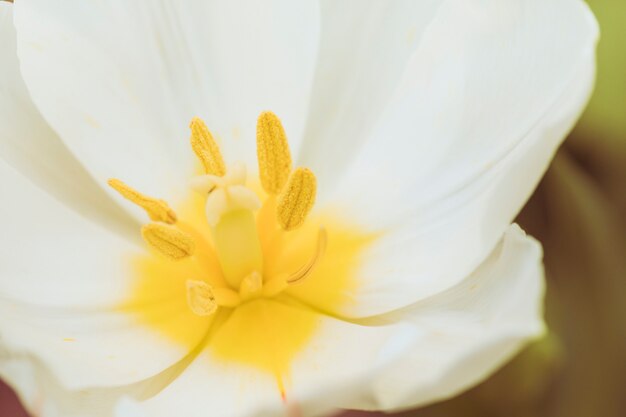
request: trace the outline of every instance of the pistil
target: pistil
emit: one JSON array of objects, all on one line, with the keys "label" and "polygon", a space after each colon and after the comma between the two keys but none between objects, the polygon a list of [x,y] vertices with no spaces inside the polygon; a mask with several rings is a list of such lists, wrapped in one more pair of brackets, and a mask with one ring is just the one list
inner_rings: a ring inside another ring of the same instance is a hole
[{"label": "pistil", "polygon": [[254,272],[262,271],[263,264],[261,247],[257,232],[254,215],[251,210],[240,209],[227,212],[221,215],[221,219],[212,229],[212,234],[216,251],[226,280],[232,288],[238,289],[243,279]]}]

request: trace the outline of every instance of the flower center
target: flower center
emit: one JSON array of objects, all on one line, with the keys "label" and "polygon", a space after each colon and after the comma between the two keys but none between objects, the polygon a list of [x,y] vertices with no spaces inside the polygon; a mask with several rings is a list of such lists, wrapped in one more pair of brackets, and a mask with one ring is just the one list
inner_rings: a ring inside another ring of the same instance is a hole
[{"label": "flower center", "polygon": [[204,123],[196,117],[191,122],[191,144],[202,165],[203,174],[193,177],[186,199],[176,202],[176,212],[164,201],[143,195],[117,179],[108,183],[124,197],[144,209],[152,221],[141,228],[142,236],[151,249],[150,253],[133,254],[129,259],[130,273],[133,283],[127,299],[119,309],[189,351],[206,352],[214,360],[251,366],[276,377],[280,393],[284,395],[292,363],[323,326],[325,316],[335,314],[344,305],[353,301],[354,276],[364,249],[377,237],[348,223],[342,215],[328,208],[311,212],[315,200],[317,184],[314,174],[306,168],[293,168],[287,140],[281,123],[275,115],[268,112],[259,117],[257,131],[258,178],[249,179],[243,164],[225,164],[218,146]]},{"label": "flower center", "polygon": [[[204,167],[204,174],[193,178],[190,186],[205,199],[205,216],[209,226],[211,244],[198,245],[198,240],[203,240],[202,233],[187,224],[179,224],[177,215],[166,202],[144,195],[117,179],[111,179],[108,184],[127,199],[143,208],[153,221],[142,228],[142,235],[147,244],[158,254],[172,261],[178,261],[191,257],[218,257],[222,280],[208,277],[204,280],[191,279],[187,280],[187,298],[190,309],[199,316],[213,315],[220,307],[232,308],[257,297],[274,297],[290,286],[300,283],[310,275],[324,254],[327,238],[325,229],[320,226],[315,251],[297,270],[276,272],[264,267],[264,258],[279,256],[283,234],[292,232],[302,226],[314,204],[316,193],[316,178],[310,170],[305,168],[292,169],[291,157],[285,133],[279,118],[271,112],[264,112],[259,116],[257,128],[257,151],[261,184],[267,196],[263,205],[257,194],[247,184],[245,165],[239,164],[227,167],[212,135],[202,120],[195,117],[191,122],[191,147]],[[209,249],[211,253],[197,253]]]}]

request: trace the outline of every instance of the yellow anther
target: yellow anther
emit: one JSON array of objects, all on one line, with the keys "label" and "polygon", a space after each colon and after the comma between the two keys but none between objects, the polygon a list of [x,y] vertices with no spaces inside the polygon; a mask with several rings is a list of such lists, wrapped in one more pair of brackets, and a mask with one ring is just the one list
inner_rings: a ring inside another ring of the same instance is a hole
[{"label": "yellow anther", "polygon": [[213,288],[207,283],[203,281],[187,280],[187,302],[192,312],[199,316],[208,316],[214,313],[217,309],[218,305],[215,299]]},{"label": "yellow anther", "polygon": [[226,172],[225,164],[218,146],[204,122],[199,117],[194,117],[190,123],[191,135],[191,145],[194,152],[203,164],[206,173],[217,176],[224,176]]},{"label": "yellow anther", "polygon": [[166,257],[172,260],[180,260],[192,255],[195,250],[195,242],[188,234],[170,225],[159,223],[151,223],[142,227],[141,232],[144,239],[151,247]]},{"label": "yellow anther", "polygon": [[257,128],[257,152],[261,182],[264,189],[269,195],[275,195],[279,193],[287,181],[289,177],[292,167],[292,162],[289,148],[286,136],[280,119],[273,112],[264,112],[258,117]]},{"label": "yellow anther", "polygon": [[125,198],[135,204],[143,208],[149,216],[151,220],[165,222],[171,224],[175,223],[177,219],[175,212],[173,211],[165,201],[146,196],[132,188],[123,182],[117,179],[108,179],[108,184]]},{"label": "yellow anther", "polygon": [[314,204],[316,196],[316,178],[311,170],[304,168],[297,168],[291,175],[287,184],[279,196],[277,203],[277,217],[279,225],[285,230],[292,230],[297,228],[303,224],[306,217],[312,208]]}]

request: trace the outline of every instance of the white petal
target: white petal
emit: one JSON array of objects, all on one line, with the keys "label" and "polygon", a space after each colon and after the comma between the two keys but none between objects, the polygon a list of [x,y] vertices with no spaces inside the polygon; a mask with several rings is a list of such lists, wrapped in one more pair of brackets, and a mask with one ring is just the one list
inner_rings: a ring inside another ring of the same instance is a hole
[{"label": "white petal", "polygon": [[136,417],[144,417],[140,408],[135,405],[137,401],[152,397],[159,392],[180,374],[197,355],[194,351],[178,362],[153,377],[132,384],[112,387],[95,387],[75,389],[64,387],[56,377],[39,361],[28,354],[5,351],[0,345],[0,376],[14,388],[25,408],[33,415],[40,417],[126,417],[130,415]]},{"label": "white petal", "polygon": [[[325,0],[321,2],[321,21],[319,53],[304,141],[299,157],[299,165],[311,167],[322,184],[333,182],[347,166],[388,103],[401,77],[408,60],[419,44],[423,33],[442,1],[438,0],[419,1],[407,0],[384,2],[373,0],[339,1]],[[320,187],[320,194],[329,191],[324,187]]]},{"label": "white petal", "polygon": [[114,417],[146,417],[148,416],[144,411],[139,403],[135,400],[130,397],[124,397],[117,403],[114,411]]},{"label": "white petal", "polygon": [[[180,415],[191,417],[202,417],[208,415],[213,415],[223,417],[242,417],[246,416],[277,415],[277,410],[281,409],[280,396],[277,391],[276,384],[271,375],[267,375],[251,369],[247,369],[234,365],[227,367],[211,362],[205,357],[201,356],[178,378],[174,381],[158,395],[143,402],[135,402],[133,409],[127,409],[125,414],[120,417],[139,417],[145,415],[153,417]],[[260,412],[265,409],[274,410],[274,413],[266,414]]]},{"label": "white petal", "polygon": [[13,4],[6,2],[0,2],[0,85],[0,157],[43,189],[83,215],[89,217],[110,228],[128,235],[133,224],[128,216],[114,204],[70,153],[63,143],[44,120],[32,102],[21,76],[16,51],[16,40],[13,22]]},{"label": "white petal", "polygon": [[[135,284],[129,258],[142,250],[112,233],[84,219],[43,192],[0,160],[0,188],[3,198],[0,208],[0,217],[3,221],[0,245],[0,333],[3,345],[11,351],[32,355],[52,370],[63,385],[74,388],[79,387],[124,384],[151,376],[177,361],[188,352],[188,347],[171,342],[139,323],[137,319],[121,310]],[[191,325],[188,311],[183,299],[183,312],[169,311],[171,315],[163,317],[163,321],[171,321],[176,325]],[[192,345],[204,336],[207,327],[202,324],[189,338]]]},{"label": "white petal", "polygon": [[49,2],[35,0],[16,4],[16,26],[18,30],[18,49],[25,81],[42,113],[70,148],[101,183],[109,177],[118,177],[149,194],[166,197],[171,188],[185,183],[182,178],[193,172],[194,158],[188,143],[190,119],[196,115],[203,117],[222,145],[228,159],[253,159],[256,118],[262,110],[271,109],[282,117],[289,134],[297,141],[301,135],[313,72],[318,30],[316,2],[299,4],[286,0],[278,0],[265,3],[250,1],[167,3],[159,6],[147,1],[129,2],[118,0],[78,5],[71,1]]},{"label": "white petal", "polygon": [[388,410],[423,405],[455,395],[485,378],[517,352],[529,339],[539,336],[544,330],[542,311],[544,284],[540,245],[529,237],[515,224],[508,231],[500,244],[480,268],[465,281],[443,293],[408,308],[392,314],[386,319],[409,321],[424,333],[409,350],[409,354],[398,358],[394,363],[373,373],[368,380],[369,390],[359,398],[342,405],[348,408],[383,409]]},{"label": "white petal", "polygon": [[[285,378],[285,403],[281,398],[281,394],[275,375],[242,364],[230,363],[215,357],[210,350],[196,359],[184,373],[158,395],[142,403],[144,414],[155,417],[181,414],[192,417],[210,414],[225,417],[271,416],[285,415],[287,409],[299,409],[307,415],[337,408],[339,398],[328,389],[353,384],[357,375],[363,375],[372,367],[382,367],[408,346],[415,332],[407,325],[401,324],[376,327],[360,326],[324,316],[316,333],[303,352],[295,360],[291,374]],[[301,399],[321,392],[325,392],[325,398],[306,405],[306,409],[302,409]],[[313,312],[298,312],[291,307],[283,306],[295,314],[318,314]],[[141,414],[129,414],[124,417],[135,417]]]},{"label": "white petal", "polygon": [[403,310],[358,324],[325,317],[314,337],[294,360],[286,391],[286,402],[282,403],[275,377],[242,365],[224,362],[212,356],[211,351],[199,356],[182,375],[158,395],[144,402],[133,403],[133,412],[123,417],[135,417],[143,414],[158,417],[181,413],[189,417],[211,414],[230,417],[270,416],[285,415],[288,408],[294,415],[313,416],[340,407],[371,409],[389,409],[427,403],[456,393],[483,378],[516,352],[524,342],[542,332],[541,305],[543,278],[540,249],[536,242],[526,237],[515,225],[506,235],[503,242],[479,270],[465,281],[449,291]]},{"label": "white petal", "polygon": [[[294,363],[287,397],[289,406],[299,408],[306,417],[339,406],[355,408],[393,408],[421,404],[451,395],[482,378],[517,350],[522,342],[542,331],[541,314],[542,275],[538,245],[513,226],[502,244],[473,276],[448,292],[401,311],[370,321],[369,325],[357,325],[326,318],[320,330]],[[160,416],[183,411],[190,416],[206,414],[207,409],[221,416],[275,415],[283,407],[274,377],[242,366],[217,361],[203,353],[178,379],[163,374],[156,380],[111,390],[66,391],[32,359],[21,364],[3,359],[0,371],[18,386],[26,403],[44,410],[43,416],[82,416],[76,410],[93,411],[95,415],[113,406],[115,398],[126,394],[145,400],[147,392],[152,391],[147,402],[133,402],[133,407],[121,407],[125,417],[143,415]],[[164,380],[175,380],[161,392]],[[147,388],[155,383],[160,387],[156,391]]]},{"label": "white petal", "polygon": [[350,315],[370,315],[396,308],[440,291],[461,280],[477,267],[491,250],[535,187],[558,145],[571,128],[588,98],[594,77],[594,49],[597,32],[595,22],[584,5],[577,1],[521,2],[506,5],[490,1],[481,6],[468,2],[452,9],[442,8],[424,36],[424,40],[406,74],[406,82],[379,129],[359,153],[347,176],[337,185],[335,199],[345,202],[344,209],[349,218],[382,231],[383,236],[367,255],[360,275],[361,285],[354,296],[358,303],[341,312]]}]

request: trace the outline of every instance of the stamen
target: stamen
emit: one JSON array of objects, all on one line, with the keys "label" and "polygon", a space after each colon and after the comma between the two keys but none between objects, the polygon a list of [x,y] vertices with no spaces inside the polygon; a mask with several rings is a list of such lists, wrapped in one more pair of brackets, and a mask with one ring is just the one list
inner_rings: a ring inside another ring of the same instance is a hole
[{"label": "stamen", "polygon": [[139,206],[145,210],[149,216],[151,220],[174,224],[177,220],[176,214],[165,201],[146,196],[132,188],[123,182],[117,179],[109,179],[108,184],[125,198],[135,204]]},{"label": "stamen", "polygon": [[187,282],[187,301],[189,306],[194,313],[199,316],[208,316],[214,313],[217,309],[218,305],[215,299],[213,288],[207,283],[203,281],[189,280]]},{"label": "stamen", "polygon": [[215,300],[219,306],[227,307],[232,308],[238,306],[241,302],[241,298],[238,293],[233,290],[229,288],[214,288],[213,291]]},{"label": "stamen", "polygon": [[286,279],[286,282],[291,285],[296,283],[304,279],[310,275],[313,271],[316,266],[323,256],[325,252],[327,244],[327,233],[324,227],[320,227],[318,234],[318,239],[317,244],[316,251],[311,259],[297,271],[291,275]]},{"label": "stamen", "polygon": [[273,297],[278,294],[284,290],[288,287],[287,278],[288,278],[287,274],[281,274],[270,280],[264,285],[262,290],[265,297]]},{"label": "stamen", "polygon": [[186,233],[170,225],[159,223],[151,223],[142,227],[142,235],[145,241],[155,250],[166,257],[172,260],[180,260],[192,255],[195,250],[195,243],[191,237]]},{"label": "stamen", "polygon": [[278,197],[277,208],[277,217],[279,225],[285,230],[292,230],[297,228],[303,224],[315,201],[316,193],[316,178],[311,170],[304,168],[297,168],[291,175],[286,186]]},{"label": "stamen", "polygon": [[292,162],[289,148],[285,132],[280,120],[273,112],[263,112],[259,117],[257,123],[257,153],[261,182],[264,189],[269,195],[275,195],[279,193],[287,181],[292,168]]},{"label": "stamen", "polygon": [[224,161],[218,146],[204,122],[199,117],[194,117],[190,124],[192,134],[191,139],[191,145],[193,150],[204,166],[205,172],[208,174],[219,176],[224,176],[226,172]]},{"label": "stamen", "polygon": [[244,278],[241,283],[239,291],[240,295],[243,300],[247,300],[251,298],[260,293],[263,284],[262,277],[256,270],[249,275]]}]

